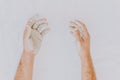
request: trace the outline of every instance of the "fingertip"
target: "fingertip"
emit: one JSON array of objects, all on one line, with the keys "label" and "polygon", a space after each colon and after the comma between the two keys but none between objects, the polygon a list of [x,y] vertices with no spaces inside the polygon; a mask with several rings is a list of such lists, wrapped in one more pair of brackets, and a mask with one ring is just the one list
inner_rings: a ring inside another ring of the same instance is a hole
[{"label": "fingertip", "polygon": [[69,26],[72,31],[77,31],[79,29],[75,26]]},{"label": "fingertip", "polygon": [[47,28],[40,33],[40,35],[41,33],[43,37],[45,35],[52,29],[49,28]]}]

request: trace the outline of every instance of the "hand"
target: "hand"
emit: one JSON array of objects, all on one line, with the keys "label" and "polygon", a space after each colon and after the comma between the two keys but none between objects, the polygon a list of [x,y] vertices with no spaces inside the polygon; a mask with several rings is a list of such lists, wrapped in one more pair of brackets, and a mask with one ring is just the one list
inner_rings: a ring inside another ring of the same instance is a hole
[{"label": "hand", "polygon": [[87,29],[85,24],[82,22],[78,20],[73,20],[75,21],[71,21],[71,26],[70,24],[71,31],[75,38],[77,42],[78,49],[82,55],[83,52],[84,53],[89,53],[90,51],[90,36]]},{"label": "hand", "polygon": [[26,26],[25,29],[24,33],[23,38],[24,51],[27,52],[32,52],[36,55],[39,51],[41,44],[42,40],[44,36],[49,30],[48,23],[46,19],[45,18],[41,19],[38,19],[38,16],[35,16],[31,18],[30,17],[29,21],[28,21]]}]

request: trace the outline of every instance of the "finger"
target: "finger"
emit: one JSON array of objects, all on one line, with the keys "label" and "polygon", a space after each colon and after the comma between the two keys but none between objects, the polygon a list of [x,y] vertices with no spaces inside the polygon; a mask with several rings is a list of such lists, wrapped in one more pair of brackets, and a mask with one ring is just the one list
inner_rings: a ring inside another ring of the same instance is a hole
[{"label": "finger", "polygon": [[45,28],[39,33],[43,36],[46,34],[50,31],[50,28]]},{"label": "finger", "polygon": [[80,36],[83,37],[83,32],[81,26],[74,21],[71,21],[71,25],[75,26],[80,32]]},{"label": "finger", "polygon": [[40,25],[44,24],[48,24],[47,19],[43,18],[44,19],[39,19],[33,26],[33,27],[31,28],[36,29],[40,27]]},{"label": "finger", "polygon": [[33,39],[42,40],[42,35],[40,35],[40,33],[36,30],[32,30],[31,35],[31,36]]},{"label": "finger", "polygon": [[28,20],[27,25],[27,26],[32,27],[38,19],[39,17],[39,15],[36,15],[32,17]]},{"label": "finger", "polygon": [[83,41],[83,37],[81,35],[80,31],[78,30],[74,32],[74,34],[76,37],[76,39],[82,43]]},{"label": "finger", "polygon": [[82,30],[79,24],[78,24],[74,21],[72,21],[70,22],[72,26],[74,26],[78,29],[79,29],[82,34]]},{"label": "finger", "polygon": [[76,24],[81,25],[81,28],[83,32],[84,36],[88,37],[89,35],[88,31],[85,25],[82,21],[76,20],[75,19],[76,23]]},{"label": "finger", "polygon": [[77,27],[72,25],[71,27],[70,25],[71,32],[73,36],[75,36],[78,41],[82,42],[83,40],[81,36],[81,32],[80,31]]},{"label": "finger", "polygon": [[25,40],[29,39],[31,32],[31,28],[27,26],[26,25],[24,32],[24,40]]},{"label": "finger", "polygon": [[48,25],[49,24],[43,24],[39,25],[40,26],[36,29],[40,32],[42,32],[44,29],[49,28]]},{"label": "finger", "polygon": [[71,25],[72,26],[69,26],[71,31],[74,32],[79,29],[75,26]]}]

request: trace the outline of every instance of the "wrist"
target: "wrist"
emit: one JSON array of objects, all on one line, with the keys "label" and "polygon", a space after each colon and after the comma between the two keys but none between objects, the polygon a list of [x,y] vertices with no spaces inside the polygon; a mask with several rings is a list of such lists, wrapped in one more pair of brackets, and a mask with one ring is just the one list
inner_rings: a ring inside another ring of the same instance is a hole
[{"label": "wrist", "polygon": [[34,53],[31,51],[29,51],[23,50],[22,58],[21,59],[21,63],[24,64],[24,63],[27,64],[31,63],[34,58]]},{"label": "wrist", "polygon": [[25,50],[24,48],[23,53],[24,54],[34,54],[34,51],[30,50]]},{"label": "wrist", "polygon": [[80,53],[80,57],[83,57],[91,55],[90,54],[90,50],[81,50]]}]

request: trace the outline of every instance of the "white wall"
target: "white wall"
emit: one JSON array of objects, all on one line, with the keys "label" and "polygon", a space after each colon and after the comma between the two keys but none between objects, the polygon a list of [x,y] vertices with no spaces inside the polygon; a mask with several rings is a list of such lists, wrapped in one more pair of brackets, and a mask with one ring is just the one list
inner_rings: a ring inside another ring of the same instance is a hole
[{"label": "white wall", "polygon": [[120,31],[120,8],[119,10],[120,5],[120,1],[118,0],[0,0],[0,76],[1,80],[13,80],[16,71],[22,52],[22,38],[24,27],[28,19],[35,14],[38,13],[40,14],[41,18],[44,17],[48,18],[49,24],[52,29],[46,37],[43,42],[40,53],[36,57],[34,69],[34,79],[32,80],[80,80],[81,78],[80,60],[75,47],[74,38],[70,35],[68,30],[69,22],[70,20],[75,19],[79,19],[85,22],[91,35],[91,53],[96,71],[97,77],[98,80],[119,80],[120,78],[119,76],[120,72],[120,35],[119,37]]}]

